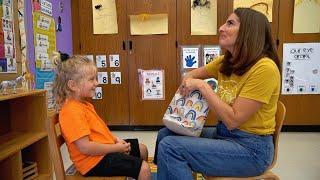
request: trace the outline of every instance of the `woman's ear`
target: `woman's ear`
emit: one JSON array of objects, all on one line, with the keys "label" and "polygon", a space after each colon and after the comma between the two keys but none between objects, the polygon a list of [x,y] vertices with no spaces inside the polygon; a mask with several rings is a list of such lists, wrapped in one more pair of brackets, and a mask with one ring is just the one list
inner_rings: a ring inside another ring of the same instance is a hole
[{"label": "woman's ear", "polygon": [[77,83],[73,80],[68,80],[67,84],[68,88],[72,91],[77,91],[78,89]]}]

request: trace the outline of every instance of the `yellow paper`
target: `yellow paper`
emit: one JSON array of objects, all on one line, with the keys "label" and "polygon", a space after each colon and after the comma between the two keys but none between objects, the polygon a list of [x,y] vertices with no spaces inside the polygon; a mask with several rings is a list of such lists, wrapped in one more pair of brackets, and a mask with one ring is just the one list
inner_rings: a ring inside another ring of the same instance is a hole
[{"label": "yellow paper", "polygon": [[295,0],[294,14],[293,25],[293,33],[320,33],[320,0]]},{"label": "yellow paper", "polygon": [[92,0],[93,21],[93,33],[96,34],[117,34],[118,32],[117,16],[115,0]]},{"label": "yellow paper", "polygon": [[207,1],[210,3],[204,6],[192,7],[193,0],[191,0],[191,35],[216,35],[217,33],[217,0],[213,0]]},{"label": "yellow paper", "polygon": [[[38,45],[42,45],[41,44],[37,38],[36,34],[41,34],[41,36],[44,36],[48,38],[45,40],[46,44],[45,42],[46,47],[42,47],[41,49],[43,49],[47,52],[45,53],[51,55],[53,51],[56,51],[56,39],[55,22],[53,18],[49,16],[43,14],[39,12],[33,12],[33,24],[34,36],[34,40],[35,48],[37,49],[38,47]],[[36,57],[36,68],[39,69],[40,69],[42,64],[42,60],[37,56]],[[46,28],[40,28],[39,25],[41,22],[49,25],[48,29]],[[38,52],[36,49],[36,55]]]},{"label": "yellow paper", "polygon": [[161,34],[168,34],[168,15],[166,14],[141,14],[139,15],[130,15],[130,27],[131,35],[142,35]]},{"label": "yellow paper", "polygon": [[234,0],[233,7],[233,9],[235,9],[239,7],[242,7],[251,8],[258,11],[262,13],[266,16],[267,16],[269,22],[272,22],[272,18],[273,4],[273,0]]}]

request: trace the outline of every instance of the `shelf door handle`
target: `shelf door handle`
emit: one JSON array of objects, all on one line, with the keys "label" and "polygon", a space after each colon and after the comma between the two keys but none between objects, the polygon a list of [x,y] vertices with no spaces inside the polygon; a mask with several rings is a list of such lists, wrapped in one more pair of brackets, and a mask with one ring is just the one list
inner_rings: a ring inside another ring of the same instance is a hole
[{"label": "shelf door handle", "polygon": [[123,50],[126,50],[126,46],[125,41],[122,41],[122,46]]},{"label": "shelf door handle", "polygon": [[129,41],[129,50],[132,50],[133,46],[133,45],[132,41]]},{"label": "shelf door handle", "polygon": [[133,44],[131,40],[129,42],[129,54],[132,54],[133,52]]}]

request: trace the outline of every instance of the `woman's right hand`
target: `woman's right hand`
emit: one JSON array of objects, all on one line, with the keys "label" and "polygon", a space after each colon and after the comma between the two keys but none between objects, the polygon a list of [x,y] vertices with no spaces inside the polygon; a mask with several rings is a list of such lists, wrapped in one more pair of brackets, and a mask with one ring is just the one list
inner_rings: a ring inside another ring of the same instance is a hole
[{"label": "woman's right hand", "polygon": [[187,82],[187,80],[192,78],[191,74],[189,73],[191,72],[187,73],[183,76],[181,83],[179,87],[179,93],[183,96],[189,95],[188,94],[188,92],[186,90],[186,86],[185,86]]},{"label": "woman's right hand", "polygon": [[184,79],[180,86],[179,91],[180,89],[180,93],[182,96],[186,96],[190,94],[189,93],[196,89],[200,89],[198,88],[204,83],[206,82],[200,79],[188,78],[187,78],[185,79]]}]

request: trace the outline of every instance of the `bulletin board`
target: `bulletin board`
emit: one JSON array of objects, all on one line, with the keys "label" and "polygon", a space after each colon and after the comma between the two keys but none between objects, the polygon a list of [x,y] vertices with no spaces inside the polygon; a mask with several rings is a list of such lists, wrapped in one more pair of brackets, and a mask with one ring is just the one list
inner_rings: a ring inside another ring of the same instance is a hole
[{"label": "bulletin board", "polygon": [[0,73],[0,81],[7,80],[11,80],[15,78],[21,74],[21,58],[20,43],[19,26],[18,13],[17,2],[12,0],[0,0],[0,14],[1,18],[0,25],[0,64],[1,68]]}]

